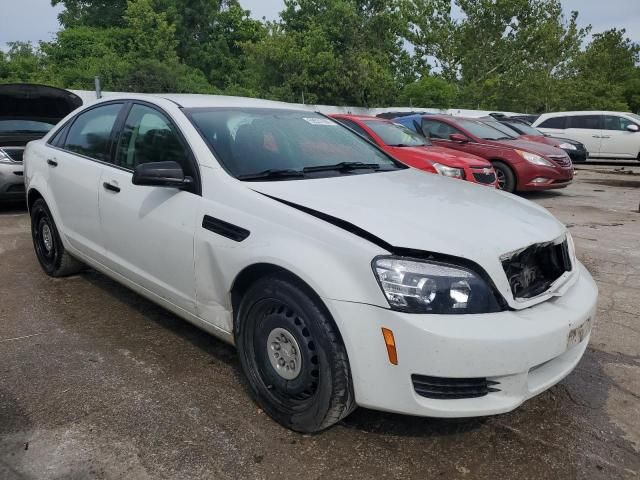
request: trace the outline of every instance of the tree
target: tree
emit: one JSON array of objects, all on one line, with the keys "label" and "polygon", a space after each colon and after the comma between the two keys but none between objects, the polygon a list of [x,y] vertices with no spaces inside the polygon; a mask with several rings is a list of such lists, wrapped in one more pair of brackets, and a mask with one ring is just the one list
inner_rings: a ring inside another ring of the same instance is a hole
[{"label": "tree", "polygon": [[412,106],[428,108],[448,108],[453,107],[457,96],[457,88],[442,78],[433,76],[425,75],[420,79],[412,83],[405,86],[399,98],[399,104],[408,106]]},{"label": "tree", "polygon": [[66,28],[78,26],[99,27],[111,27],[124,26],[125,21],[123,16],[127,8],[127,0],[51,0],[52,6],[63,5],[64,9],[58,16],[60,23]]}]

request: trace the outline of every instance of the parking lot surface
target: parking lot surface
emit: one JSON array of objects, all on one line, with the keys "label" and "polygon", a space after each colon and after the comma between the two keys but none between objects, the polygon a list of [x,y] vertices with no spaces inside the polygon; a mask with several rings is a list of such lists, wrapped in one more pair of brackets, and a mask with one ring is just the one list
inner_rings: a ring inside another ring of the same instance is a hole
[{"label": "parking lot surface", "polygon": [[526,196],[545,207],[571,228],[580,258],[597,280],[601,296],[591,344],[575,372],[554,388],[529,401],[513,413],[481,419],[453,421],[408,417],[359,409],[338,425],[318,435],[302,435],[283,429],[260,411],[249,396],[233,349],[93,270],[68,279],[50,279],[41,270],[32,249],[28,214],[20,205],[0,205],[0,479],[172,478],[261,479],[401,478],[406,479],[448,478],[581,478],[590,479],[639,478],[640,466],[640,169],[586,166],[578,169],[575,183],[565,190]]}]

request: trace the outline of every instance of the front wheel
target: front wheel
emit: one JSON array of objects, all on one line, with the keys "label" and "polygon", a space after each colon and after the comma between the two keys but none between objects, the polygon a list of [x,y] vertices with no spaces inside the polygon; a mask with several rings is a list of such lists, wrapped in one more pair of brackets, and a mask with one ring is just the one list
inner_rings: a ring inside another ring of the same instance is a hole
[{"label": "front wheel", "polygon": [[235,324],[235,337],[242,368],[246,376],[255,399],[265,412],[282,425],[293,430],[306,433],[316,432],[327,428],[348,415],[355,407],[352,385],[347,355],[336,328],[326,309],[308,292],[284,276],[272,276],[257,281],[246,293],[241,300]]},{"label": "front wheel", "polygon": [[502,162],[496,161],[492,163],[494,168],[496,172],[498,183],[498,188],[507,192],[512,193],[516,190],[516,178],[514,173],[510,167]]},{"label": "front wheel", "polygon": [[75,274],[84,269],[84,265],[69,254],[64,247],[55,223],[46,202],[42,199],[37,199],[30,209],[32,237],[35,251],[38,259],[45,273],[53,277],[61,277]]}]

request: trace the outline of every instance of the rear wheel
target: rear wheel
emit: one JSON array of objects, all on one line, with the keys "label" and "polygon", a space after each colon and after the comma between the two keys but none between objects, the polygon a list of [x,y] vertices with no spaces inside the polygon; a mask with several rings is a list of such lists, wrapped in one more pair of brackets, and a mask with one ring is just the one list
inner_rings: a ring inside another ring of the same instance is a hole
[{"label": "rear wheel", "polygon": [[286,277],[277,275],[258,280],[245,294],[239,306],[235,329],[235,336],[242,367],[257,403],[274,419],[285,427],[301,432],[316,432],[327,428],[348,415],[355,407],[347,355],[336,328],[328,313],[311,294]]},{"label": "rear wheel", "polygon": [[502,162],[496,161],[492,163],[496,172],[498,183],[498,188],[505,191],[512,193],[515,191],[516,185],[516,178],[514,173],[510,167]]},{"label": "rear wheel", "polygon": [[75,274],[84,269],[84,265],[70,255],[65,249],[54,221],[46,203],[43,199],[37,199],[30,209],[32,237],[36,254],[40,264],[45,272],[52,277],[61,277]]}]

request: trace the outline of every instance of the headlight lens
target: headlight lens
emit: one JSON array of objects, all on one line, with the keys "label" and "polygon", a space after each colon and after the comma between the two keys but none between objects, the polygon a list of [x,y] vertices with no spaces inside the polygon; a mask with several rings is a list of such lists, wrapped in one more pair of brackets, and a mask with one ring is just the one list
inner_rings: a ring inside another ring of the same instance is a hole
[{"label": "headlight lens", "polygon": [[557,146],[560,148],[566,150],[577,150],[577,148],[575,145],[568,143],[563,143]]},{"label": "headlight lens", "polygon": [[4,164],[11,163],[15,163],[12,159],[4,150],[0,148],[0,163]]},{"label": "headlight lens", "polygon": [[453,178],[464,179],[465,175],[464,174],[464,170],[456,168],[451,167],[437,163],[433,163],[433,166],[439,174],[445,176]]},{"label": "headlight lens", "polygon": [[549,166],[554,167],[555,165],[549,161],[542,157],[536,154],[524,151],[516,150],[519,155],[529,162],[533,164],[544,166]]},{"label": "headlight lens", "polygon": [[401,257],[377,257],[373,263],[374,271],[381,287],[392,309],[411,313],[456,314],[487,313],[500,311],[501,309],[493,290],[479,275],[467,268],[443,262],[412,259]]}]

